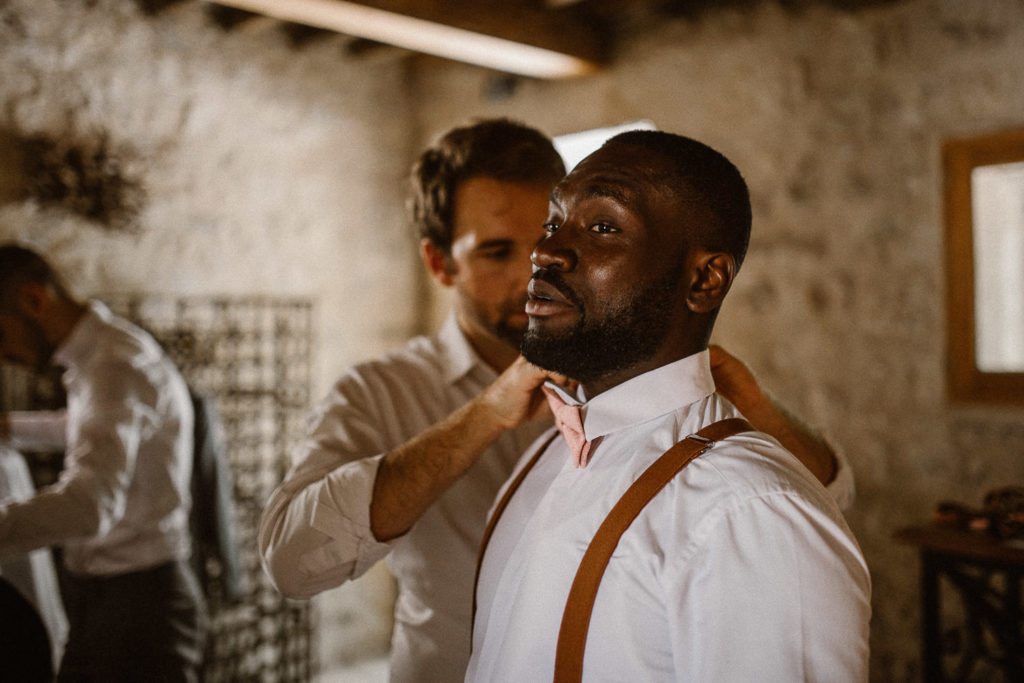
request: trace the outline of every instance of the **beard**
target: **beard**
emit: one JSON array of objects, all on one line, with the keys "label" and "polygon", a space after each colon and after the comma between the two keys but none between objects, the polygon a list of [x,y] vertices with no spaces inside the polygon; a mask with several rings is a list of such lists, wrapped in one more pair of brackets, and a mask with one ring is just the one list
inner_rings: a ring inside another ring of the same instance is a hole
[{"label": "beard", "polygon": [[525,322],[513,321],[514,318],[523,314],[527,300],[525,294],[520,300],[505,300],[495,307],[490,307],[460,291],[460,296],[467,307],[467,312],[478,325],[496,338],[516,349],[520,348],[526,329]]},{"label": "beard", "polygon": [[534,276],[553,285],[581,311],[580,319],[569,329],[561,332],[544,332],[529,326],[523,339],[522,354],[533,364],[564,375],[581,383],[593,382],[630,368],[652,357],[667,336],[671,318],[670,313],[682,268],[672,270],[661,279],[635,292],[624,302],[600,318],[589,316],[579,297],[565,282],[558,271],[538,271]]},{"label": "beard", "polygon": [[511,321],[512,316],[522,314],[525,308],[526,298],[525,297],[519,302],[508,302],[500,308],[498,319],[493,325],[489,326],[494,335],[514,348],[520,348],[527,328],[522,324],[516,324]]}]

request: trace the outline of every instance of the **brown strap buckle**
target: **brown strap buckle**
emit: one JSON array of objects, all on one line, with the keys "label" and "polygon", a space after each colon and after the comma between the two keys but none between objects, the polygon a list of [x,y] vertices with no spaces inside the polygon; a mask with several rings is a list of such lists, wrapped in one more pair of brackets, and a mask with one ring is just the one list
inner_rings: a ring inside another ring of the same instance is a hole
[{"label": "brown strap buckle", "polygon": [[716,440],[709,439],[696,434],[691,434],[684,438],[696,441],[703,444],[703,448],[696,455],[701,455],[716,445]]}]

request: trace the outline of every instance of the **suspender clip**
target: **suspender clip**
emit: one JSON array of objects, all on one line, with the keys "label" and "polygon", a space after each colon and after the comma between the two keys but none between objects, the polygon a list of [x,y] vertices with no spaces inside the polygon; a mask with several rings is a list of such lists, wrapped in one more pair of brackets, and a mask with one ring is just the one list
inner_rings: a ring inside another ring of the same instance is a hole
[{"label": "suspender clip", "polygon": [[716,443],[716,441],[700,436],[696,434],[690,434],[685,438],[694,440],[705,445],[699,452],[698,455],[702,454],[706,452],[712,448]]}]

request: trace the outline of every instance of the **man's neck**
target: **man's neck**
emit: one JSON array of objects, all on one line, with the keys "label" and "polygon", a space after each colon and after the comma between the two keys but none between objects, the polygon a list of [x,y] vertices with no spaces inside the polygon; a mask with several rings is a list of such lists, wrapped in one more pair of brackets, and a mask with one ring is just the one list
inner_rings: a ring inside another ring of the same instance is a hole
[{"label": "man's neck", "polygon": [[482,330],[474,328],[464,323],[460,315],[458,322],[460,330],[476,354],[488,365],[499,374],[509,367],[519,354],[519,349],[512,346],[506,342]]},{"label": "man's neck", "polygon": [[494,370],[499,374],[509,367],[519,354],[518,350],[499,340],[477,337],[475,338],[467,334],[466,338],[478,356]]},{"label": "man's neck", "polygon": [[88,308],[84,303],[69,299],[61,299],[55,305],[48,332],[52,342],[57,347],[61,346],[68,338],[76,326],[85,314]]},{"label": "man's neck", "polygon": [[605,376],[589,382],[582,382],[581,385],[588,399],[640,375],[682,359],[707,348],[706,342],[702,344],[691,344],[676,350],[666,349],[643,361],[639,362],[628,368],[617,370]]}]

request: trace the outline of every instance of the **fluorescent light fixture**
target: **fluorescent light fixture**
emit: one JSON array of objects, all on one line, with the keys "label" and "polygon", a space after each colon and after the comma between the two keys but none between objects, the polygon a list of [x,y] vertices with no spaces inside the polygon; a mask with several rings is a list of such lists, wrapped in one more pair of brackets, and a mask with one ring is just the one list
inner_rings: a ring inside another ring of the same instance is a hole
[{"label": "fluorescent light fixture", "polygon": [[553,79],[584,75],[598,69],[595,62],[573,55],[484,34],[432,21],[343,0],[213,0],[217,3],[287,21],[331,30],[446,58],[520,75]]},{"label": "fluorescent light fixture", "polygon": [[653,121],[644,119],[618,125],[581,131],[554,137],[553,142],[556,149],[562,157],[567,169],[571,171],[577,163],[601,146],[606,140],[620,133],[638,129],[651,130],[657,130]]}]

